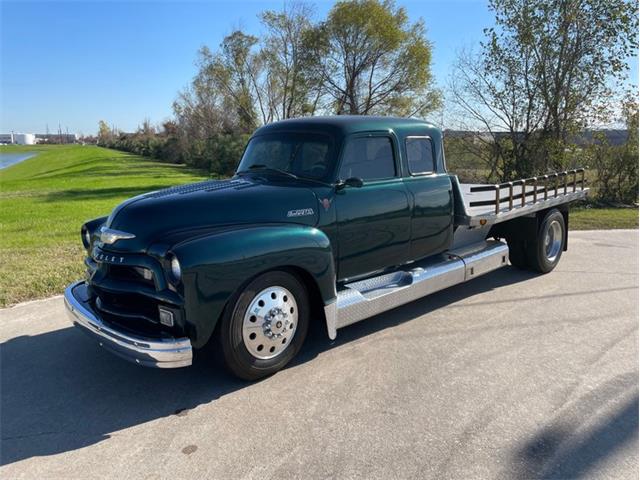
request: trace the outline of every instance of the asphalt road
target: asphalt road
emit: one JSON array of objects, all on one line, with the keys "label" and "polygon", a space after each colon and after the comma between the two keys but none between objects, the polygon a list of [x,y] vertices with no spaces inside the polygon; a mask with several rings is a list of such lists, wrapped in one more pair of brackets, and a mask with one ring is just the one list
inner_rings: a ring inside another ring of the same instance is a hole
[{"label": "asphalt road", "polygon": [[99,349],[96,344],[68,324],[60,297],[0,311],[2,478],[292,478],[638,478],[638,231],[633,231],[571,232],[570,248],[555,271],[543,277],[509,267],[339,331],[333,344],[318,328],[293,366],[254,385],[233,379],[207,357],[198,358],[195,366],[180,370],[152,370],[129,364]]}]

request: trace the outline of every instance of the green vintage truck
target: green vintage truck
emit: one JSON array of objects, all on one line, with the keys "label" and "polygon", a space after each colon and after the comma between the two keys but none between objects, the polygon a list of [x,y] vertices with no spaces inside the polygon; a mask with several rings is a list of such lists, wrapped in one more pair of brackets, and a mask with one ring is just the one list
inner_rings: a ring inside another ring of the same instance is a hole
[{"label": "green vintage truck", "polygon": [[424,121],[381,117],[341,116],[286,120],[259,128],[249,141],[234,177],[227,180],[213,180],[147,193],[123,202],[109,215],[84,223],[80,233],[86,251],[86,279],[68,286],[64,302],[71,320],[108,350],[140,365],[168,368],[190,366],[194,350],[210,345],[221,350],[228,368],[239,377],[254,380],[282,369],[301,349],[311,321],[324,323],[330,340],[343,327],[443,289],[470,280],[508,264],[545,273],[554,269],[567,245],[568,203],[585,198],[584,170],[578,169],[495,185],[461,185],[456,176],[447,172],[441,131]]}]

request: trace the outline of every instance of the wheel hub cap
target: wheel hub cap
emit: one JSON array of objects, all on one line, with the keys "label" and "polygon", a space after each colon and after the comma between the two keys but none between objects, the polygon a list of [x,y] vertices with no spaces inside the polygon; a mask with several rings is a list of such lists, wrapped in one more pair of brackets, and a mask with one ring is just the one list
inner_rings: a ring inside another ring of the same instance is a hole
[{"label": "wheel hub cap", "polygon": [[283,312],[281,308],[277,307],[272,309],[266,317],[263,325],[264,335],[270,338],[281,337],[288,328],[290,322],[287,313]]},{"label": "wheel hub cap", "polygon": [[253,356],[260,359],[271,359],[281,354],[288,346],[296,331],[298,318],[298,309],[296,301],[290,291],[283,287],[273,286],[258,293],[251,301],[244,316],[242,333],[244,344],[248,352]]},{"label": "wheel hub cap", "polygon": [[560,252],[563,240],[562,235],[562,229],[560,223],[554,219],[549,225],[545,234],[544,245],[545,254],[549,262],[553,262]]}]

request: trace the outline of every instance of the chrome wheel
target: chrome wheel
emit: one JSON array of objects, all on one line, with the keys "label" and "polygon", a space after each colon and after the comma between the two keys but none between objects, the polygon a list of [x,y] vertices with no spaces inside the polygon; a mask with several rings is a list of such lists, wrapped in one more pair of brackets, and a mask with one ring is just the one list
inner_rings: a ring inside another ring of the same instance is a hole
[{"label": "chrome wheel", "polygon": [[280,286],[273,286],[263,290],[254,297],[244,315],[242,333],[244,345],[249,353],[256,358],[265,360],[274,358],[281,354],[288,346],[295,333],[298,322],[298,306],[294,297],[289,290]]},{"label": "chrome wheel", "polygon": [[554,220],[549,223],[544,239],[544,250],[546,257],[549,262],[554,262],[560,253],[562,246],[563,238],[562,228],[560,224],[557,220]]}]

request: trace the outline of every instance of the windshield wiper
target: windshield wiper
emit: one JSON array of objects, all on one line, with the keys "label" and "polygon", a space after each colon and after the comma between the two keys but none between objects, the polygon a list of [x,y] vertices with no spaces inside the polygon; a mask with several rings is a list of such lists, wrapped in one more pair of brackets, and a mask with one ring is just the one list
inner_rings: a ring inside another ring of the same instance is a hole
[{"label": "windshield wiper", "polygon": [[295,179],[299,179],[299,177],[292,173],[285,170],[263,164],[254,164],[249,166],[247,170],[236,172],[239,174],[250,172],[256,170],[266,170],[275,172]]},{"label": "windshield wiper", "polygon": [[319,180],[303,176],[299,176],[285,170],[270,166],[262,164],[255,164],[250,166],[247,170],[238,171],[236,174],[241,174],[248,173],[252,172],[256,170],[266,170],[278,173],[289,177],[298,180],[307,181],[319,184],[324,186],[331,187],[332,185],[326,182]]}]

